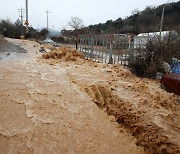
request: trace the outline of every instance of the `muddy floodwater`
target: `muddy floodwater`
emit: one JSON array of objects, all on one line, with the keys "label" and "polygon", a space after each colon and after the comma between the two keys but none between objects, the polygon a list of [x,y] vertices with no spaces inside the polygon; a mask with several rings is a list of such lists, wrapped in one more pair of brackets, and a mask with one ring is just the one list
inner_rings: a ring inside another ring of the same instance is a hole
[{"label": "muddy floodwater", "polygon": [[[1,87],[0,92],[0,141],[1,153],[130,153],[134,150],[134,153],[143,153],[143,148],[136,146],[135,141],[126,131],[119,127],[117,123],[111,122],[110,118],[96,106],[90,97],[85,92],[81,91],[80,87],[73,83],[71,79],[68,75],[68,70],[59,65],[52,68],[52,66],[45,64],[40,64],[35,58],[41,55],[38,53],[39,45],[33,42],[13,40],[8,40],[17,44],[24,44],[23,47],[28,51],[27,55],[19,59],[14,58],[12,59],[0,61],[0,83]],[[34,47],[35,44],[38,47]]]},{"label": "muddy floodwater", "polygon": [[43,59],[42,55],[39,51],[40,45],[36,42],[24,40],[7,39],[8,41],[20,46],[28,52],[26,53],[16,53],[9,52],[11,55],[4,54],[4,57],[0,55],[0,119],[0,153],[31,153],[35,154],[46,153],[91,153],[136,154],[164,152],[175,153],[179,153],[180,139],[180,120],[179,105],[176,101],[176,96],[168,93],[161,89],[158,81],[137,78],[129,71],[121,66],[102,64],[97,64],[91,61],[87,61],[81,58],[72,60],[65,59],[61,60],[57,59]]}]

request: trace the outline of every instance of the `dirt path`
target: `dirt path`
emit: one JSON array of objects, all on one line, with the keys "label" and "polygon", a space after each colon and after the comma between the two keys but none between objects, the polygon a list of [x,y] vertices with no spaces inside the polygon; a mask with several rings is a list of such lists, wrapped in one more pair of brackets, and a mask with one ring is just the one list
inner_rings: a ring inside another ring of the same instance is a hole
[{"label": "dirt path", "polygon": [[[115,119],[99,109],[90,96],[84,90],[84,85],[91,85],[97,81],[97,77],[101,80],[106,80],[105,76],[98,75],[94,71],[94,77],[92,77],[92,70],[82,69],[80,65],[74,65],[70,63],[63,63],[59,65],[49,65],[37,62],[36,57],[40,56],[40,53],[36,53],[40,46],[34,42],[8,39],[8,41],[19,44],[29,52],[23,58],[0,60],[0,86],[1,84],[0,94],[0,153],[66,153],[127,153],[144,153],[143,148],[136,145],[136,140],[122,127],[117,124]],[[75,81],[74,77],[78,77],[78,81]],[[81,72],[76,72],[78,68]],[[78,67],[75,71],[74,67]]]}]

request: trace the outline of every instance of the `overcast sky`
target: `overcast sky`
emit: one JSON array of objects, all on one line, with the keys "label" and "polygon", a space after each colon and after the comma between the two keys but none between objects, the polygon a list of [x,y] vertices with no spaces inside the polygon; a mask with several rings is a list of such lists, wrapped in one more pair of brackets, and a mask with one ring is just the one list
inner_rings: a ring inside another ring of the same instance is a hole
[{"label": "overcast sky", "polygon": [[[169,2],[176,2],[179,0],[28,0],[29,6],[29,22],[34,28],[41,27],[46,27],[46,16],[45,12],[48,8],[51,12],[49,15],[49,28],[59,30],[63,28],[68,28],[68,22],[72,16],[76,16],[82,19],[85,26],[93,24],[103,23],[110,19],[114,20],[120,17],[124,18],[130,15],[132,11],[136,9],[143,10],[147,6],[157,6]],[[0,0],[0,19],[4,19],[9,18],[14,22],[19,18],[20,13],[18,11],[21,7],[25,8],[25,0]]]}]

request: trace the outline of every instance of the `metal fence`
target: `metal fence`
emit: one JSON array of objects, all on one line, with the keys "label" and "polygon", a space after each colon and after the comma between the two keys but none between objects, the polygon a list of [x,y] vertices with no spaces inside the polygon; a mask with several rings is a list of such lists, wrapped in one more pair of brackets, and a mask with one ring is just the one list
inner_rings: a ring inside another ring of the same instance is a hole
[{"label": "metal fence", "polygon": [[133,50],[134,46],[129,36],[121,34],[117,34],[115,35],[80,35],[79,38],[79,45],[78,49],[82,52],[84,53],[86,59],[92,58],[94,61],[99,62],[114,64],[118,64],[116,63],[123,64],[128,64],[128,61],[132,59],[133,57]]}]

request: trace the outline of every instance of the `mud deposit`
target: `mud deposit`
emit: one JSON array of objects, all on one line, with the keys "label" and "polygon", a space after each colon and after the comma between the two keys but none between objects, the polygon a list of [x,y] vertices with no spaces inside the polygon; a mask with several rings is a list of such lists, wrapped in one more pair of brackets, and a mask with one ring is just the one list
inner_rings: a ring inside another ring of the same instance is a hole
[{"label": "mud deposit", "polygon": [[[178,114],[177,114],[179,110],[175,107],[175,101],[169,101],[169,105],[165,100],[157,99],[157,101],[161,101],[165,103],[163,106],[169,106],[164,108],[160,105],[156,104],[156,103],[152,105],[153,99],[146,100],[142,100],[134,104],[136,102],[131,102],[124,99],[113,91],[115,90],[108,86],[104,86],[101,82],[100,84],[94,85],[86,89],[86,91],[93,99],[96,104],[102,109],[104,109],[107,114],[115,117],[117,122],[125,128],[138,140],[136,144],[144,147],[146,152],[153,153],[179,153],[179,119],[177,118]],[[169,114],[166,108],[171,109]],[[154,97],[159,97],[158,95]],[[168,100],[172,98],[167,98]]]},{"label": "mud deposit", "polygon": [[84,58],[83,54],[75,49],[68,48],[64,47],[60,48],[59,48],[55,50],[52,52],[46,53],[48,54],[44,54],[41,56],[45,59],[58,59],[68,61],[76,61],[80,58],[84,59],[82,58]]}]

